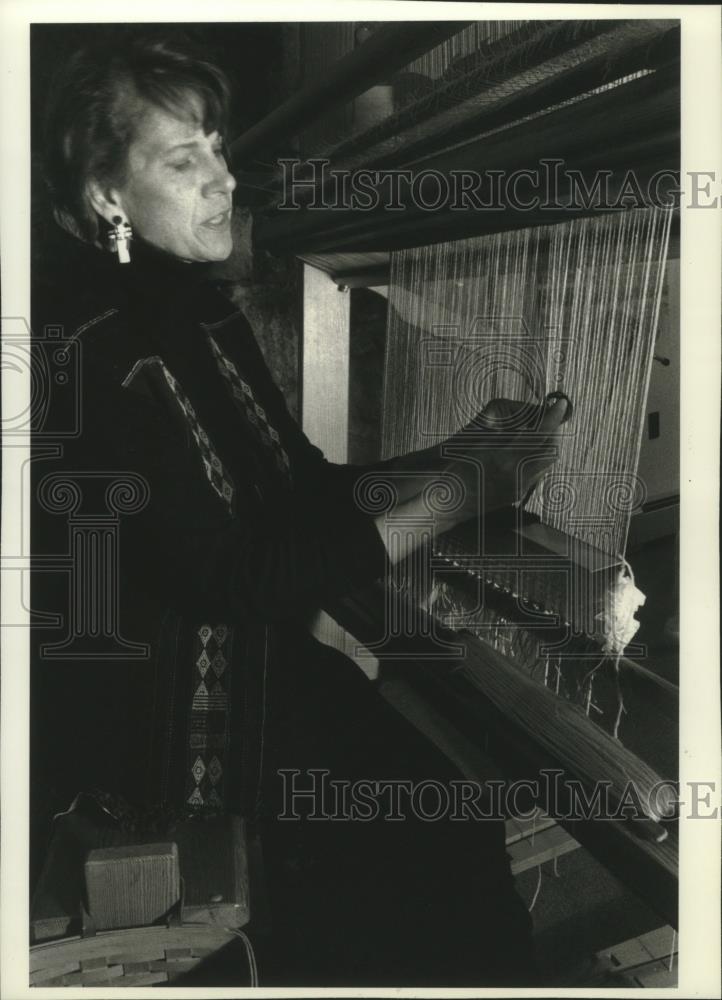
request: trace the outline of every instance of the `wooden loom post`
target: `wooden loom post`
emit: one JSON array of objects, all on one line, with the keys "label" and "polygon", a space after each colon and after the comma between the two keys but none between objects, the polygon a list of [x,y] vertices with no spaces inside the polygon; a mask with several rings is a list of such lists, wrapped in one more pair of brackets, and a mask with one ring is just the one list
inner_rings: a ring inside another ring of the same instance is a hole
[{"label": "wooden loom post", "polygon": [[[348,455],[348,417],[350,326],[350,295],[339,288],[325,273],[304,263],[302,267],[302,315],[300,369],[301,422],[303,430],[312,442],[323,451],[328,461],[344,463]],[[313,633],[321,641],[340,649],[344,648],[343,629],[321,610],[314,621]]]},{"label": "wooden loom post", "polygon": [[[300,370],[301,420],[302,428],[313,444],[320,448],[329,461],[342,464],[348,461],[348,430],[350,351],[350,293],[348,288],[339,287],[325,272],[304,263],[302,274],[302,313]],[[311,630],[319,640],[352,656],[356,643],[341,626],[324,611],[319,611]],[[373,670],[373,658],[364,658],[361,665],[366,671]]]}]

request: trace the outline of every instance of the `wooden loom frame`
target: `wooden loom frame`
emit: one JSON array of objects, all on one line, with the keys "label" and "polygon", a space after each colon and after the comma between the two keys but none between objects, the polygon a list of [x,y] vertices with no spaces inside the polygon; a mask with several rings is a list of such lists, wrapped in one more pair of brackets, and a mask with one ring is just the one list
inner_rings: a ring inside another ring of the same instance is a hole
[{"label": "wooden loom frame", "polygon": [[[434,148],[433,135],[423,137],[427,156],[423,166],[445,171],[477,163],[482,148],[484,167],[515,168],[549,155],[564,156],[569,164],[589,173],[609,163],[634,168],[642,178],[659,169],[678,169],[679,123],[679,75],[674,56],[676,40],[669,22],[649,22],[647,45],[632,36],[615,51],[601,54],[544,83],[527,86],[514,98],[469,115],[466,125],[455,122],[456,134],[467,139],[460,152]],[[352,212],[270,213],[258,225],[256,243],[260,248],[295,253],[303,261],[302,300],[301,414],[304,430],[333,462],[347,461],[350,342],[349,287],[384,285],[389,278],[385,256],[391,249],[568,219],[570,210],[562,205],[558,211],[538,216],[508,210],[491,221],[472,211],[423,219],[413,215],[402,224],[395,218],[393,234],[383,217],[366,218]],[[418,53],[439,43],[443,35],[429,23],[412,25],[388,24],[337,63],[320,83],[307,87],[232,144],[232,152],[246,163],[258,153],[280,147],[290,128],[298,131],[330,108],[357,96]],[[413,685],[440,703],[461,727],[478,733],[479,722],[496,736],[498,756],[513,776],[554,764],[526,734],[515,729],[480,691],[459,663],[423,662],[432,652],[422,637],[406,643],[404,652],[417,651],[421,659],[413,670]],[[573,823],[574,836],[671,924],[677,926],[676,834],[661,844],[640,835],[621,822]],[[323,639],[352,652],[350,633],[362,644],[378,638],[384,613],[383,594],[374,590],[336,604],[320,629]],[[659,72],[585,98],[582,116],[578,105],[563,105],[564,93],[596,88],[613,69],[618,74],[634,71],[640,60],[640,49]],[[678,712],[676,688],[635,664],[633,669],[668,713]],[[530,115],[551,102],[563,104],[548,114],[482,140],[473,136],[501,121]],[[477,663],[478,650],[467,645],[467,662]]]}]

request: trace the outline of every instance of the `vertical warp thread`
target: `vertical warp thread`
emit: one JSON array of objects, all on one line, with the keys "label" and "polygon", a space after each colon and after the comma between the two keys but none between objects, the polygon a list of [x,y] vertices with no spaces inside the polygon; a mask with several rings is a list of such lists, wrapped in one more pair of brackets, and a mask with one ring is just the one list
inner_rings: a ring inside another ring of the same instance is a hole
[{"label": "vertical warp thread", "polygon": [[644,495],[636,478],[672,213],[662,208],[643,208],[554,225],[399,251],[392,253],[383,402],[382,446],[385,457],[439,442],[471,419],[490,399],[502,397],[540,403],[546,393],[562,388],[574,402],[575,419],[563,428],[558,459],[526,506],[544,522],[612,554],[624,552],[633,509]]}]

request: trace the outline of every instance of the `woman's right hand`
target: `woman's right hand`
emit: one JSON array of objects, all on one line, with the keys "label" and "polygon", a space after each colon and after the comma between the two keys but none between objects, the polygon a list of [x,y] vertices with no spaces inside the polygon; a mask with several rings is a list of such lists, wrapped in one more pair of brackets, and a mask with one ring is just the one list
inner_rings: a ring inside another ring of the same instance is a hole
[{"label": "woman's right hand", "polygon": [[552,405],[531,406],[514,401],[502,399],[492,401],[473,422],[451,438],[442,448],[446,461],[442,471],[459,479],[463,500],[458,509],[441,516],[440,531],[472,518],[482,518],[486,513],[520,502],[553,464],[557,457],[555,445],[558,430],[568,414],[568,402],[561,397]]},{"label": "woman's right hand", "polygon": [[[390,543],[390,528],[384,513],[374,521],[392,562],[400,562],[425,541],[428,535],[428,517],[433,514],[436,534],[441,534],[472,518],[481,519],[486,514],[521,501],[557,459],[555,441],[559,426],[568,418],[570,403],[563,397],[550,407],[546,402],[539,406],[501,399],[493,401],[468,425],[433,451],[437,477],[424,474],[425,485],[421,491],[405,499],[394,511],[394,544]],[[455,492],[461,496],[452,497],[456,502],[447,502]],[[449,481],[454,476],[457,491]],[[397,530],[405,520],[404,531]]]}]

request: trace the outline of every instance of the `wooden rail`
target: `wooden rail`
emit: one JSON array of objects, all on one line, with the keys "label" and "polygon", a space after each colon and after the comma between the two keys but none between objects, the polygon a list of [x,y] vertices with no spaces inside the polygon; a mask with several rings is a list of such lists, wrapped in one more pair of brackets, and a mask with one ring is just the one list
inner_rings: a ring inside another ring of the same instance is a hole
[{"label": "wooden rail", "polygon": [[372,86],[380,79],[395,71],[464,29],[471,22],[455,21],[443,22],[424,21],[420,22],[392,22],[380,28],[367,40],[337,62],[324,77],[303,88],[230,144],[231,159],[235,166],[241,166],[260,154],[287,144],[289,139],[320,118],[330,109],[359,95]]},{"label": "wooden rail", "polygon": [[[678,840],[675,820],[656,822],[603,819],[564,818],[571,812],[565,778],[580,780],[588,790],[605,777],[600,757],[599,773],[581,774],[574,764],[555,755],[547,740],[520,723],[515,713],[513,689],[517,680],[524,685],[524,697],[528,697],[527,679],[516,666],[508,662],[510,698],[506,709],[485,693],[485,676],[491,663],[496,670],[503,656],[473,636],[444,630],[440,625],[434,630],[436,638],[461,647],[461,657],[440,657],[439,644],[429,637],[428,624],[422,611],[418,611],[419,634],[392,637],[384,634],[386,595],[381,585],[327,609],[330,614],[364,645],[372,645],[385,673],[397,673],[468,739],[477,742],[509,781],[520,779],[536,780],[545,772],[562,771],[555,808],[555,818],[584,846],[672,926],[677,926],[678,886]],[[547,701],[550,692],[538,683],[539,699]],[[548,811],[548,802],[539,800],[540,807]],[[591,745],[597,736],[590,731],[589,738]],[[556,698],[560,708],[567,704]],[[660,825],[665,836],[660,842]],[[550,727],[558,721],[550,718]]]}]

